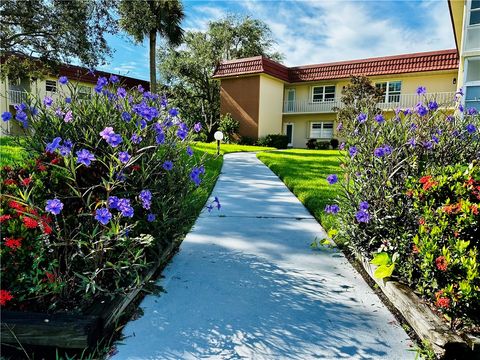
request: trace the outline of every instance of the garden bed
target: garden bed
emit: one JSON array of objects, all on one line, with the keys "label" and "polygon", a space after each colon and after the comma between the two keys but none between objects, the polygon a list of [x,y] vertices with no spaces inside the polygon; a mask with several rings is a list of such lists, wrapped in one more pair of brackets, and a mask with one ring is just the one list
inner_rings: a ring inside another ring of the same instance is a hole
[{"label": "garden bed", "polygon": [[457,333],[451,330],[443,320],[431,310],[431,308],[423,301],[407,286],[396,281],[385,279],[378,279],[373,275],[377,267],[369,262],[360,252],[356,251],[355,256],[371,279],[377,284],[383,293],[394,307],[399,311],[421,340],[426,340],[431,346],[437,356],[447,359],[466,359],[480,356],[480,339],[473,335],[465,333]]},{"label": "garden bed", "polygon": [[111,333],[129,305],[133,303],[140,295],[145,286],[156,274],[160,273],[168,262],[176,252],[181,241],[176,241],[167,247],[156,264],[144,277],[142,286],[138,286],[126,295],[110,301],[99,301],[83,314],[70,314],[66,313],[48,314],[30,312],[2,311],[1,328],[1,344],[28,346],[44,346],[68,349],[81,349],[94,348],[100,339]]}]

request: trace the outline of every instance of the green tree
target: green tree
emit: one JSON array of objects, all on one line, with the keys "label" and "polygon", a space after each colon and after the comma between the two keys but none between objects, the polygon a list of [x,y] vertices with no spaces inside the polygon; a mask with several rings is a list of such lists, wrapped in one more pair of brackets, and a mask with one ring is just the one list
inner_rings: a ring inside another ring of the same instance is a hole
[{"label": "green tree", "polygon": [[[1,0],[0,5],[0,49],[3,54],[17,55],[16,60],[9,62],[18,66],[18,58],[28,61],[27,57],[34,56],[39,58],[46,64],[54,64],[60,62],[69,62],[74,58],[89,66],[95,66],[103,62],[111,53],[104,36],[107,33],[115,33],[117,29],[116,22],[111,12],[112,8],[112,0],[92,0],[88,1],[80,0]],[[8,75],[8,66],[2,68],[2,75]],[[25,64],[24,68],[28,70],[31,66]]]},{"label": "green tree", "polygon": [[151,91],[156,92],[156,48],[157,34],[159,34],[172,46],[176,46],[181,44],[183,37],[183,30],[180,25],[184,15],[183,7],[180,1],[174,0],[121,0],[118,8],[120,16],[120,26],[129,34],[133,37],[136,42],[141,43],[147,37],[149,38],[150,82]]},{"label": "green tree", "polygon": [[215,67],[223,60],[262,55],[278,61],[282,60],[282,55],[273,51],[274,40],[267,25],[261,21],[248,17],[241,17],[229,16],[224,19],[209,23],[208,28],[205,32],[188,31],[185,35],[182,48],[168,47],[159,51],[159,65],[162,84],[172,92],[174,104],[181,107],[183,120],[191,124],[200,120],[208,134],[210,139],[217,128],[220,118],[220,92],[219,81],[212,78]]}]

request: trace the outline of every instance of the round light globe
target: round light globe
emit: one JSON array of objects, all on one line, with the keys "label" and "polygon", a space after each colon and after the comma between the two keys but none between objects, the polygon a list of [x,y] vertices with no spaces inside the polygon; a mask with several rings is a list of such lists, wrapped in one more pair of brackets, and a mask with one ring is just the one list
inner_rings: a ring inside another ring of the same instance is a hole
[{"label": "round light globe", "polygon": [[215,140],[220,141],[223,139],[223,133],[220,131],[216,131],[214,134],[214,136]]}]

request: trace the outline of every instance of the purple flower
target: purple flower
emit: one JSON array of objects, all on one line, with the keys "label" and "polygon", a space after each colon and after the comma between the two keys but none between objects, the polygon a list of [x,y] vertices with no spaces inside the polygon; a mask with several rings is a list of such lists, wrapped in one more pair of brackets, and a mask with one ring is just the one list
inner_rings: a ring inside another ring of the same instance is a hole
[{"label": "purple flower", "polygon": [[367,115],[363,113],[360,113],[357,117],[357,121],[360,123],[365,123],[367,119]]},{"label": "purple flower", "polygon": [[193,151],[190,146],[187,146],[186,151],[189,156],[192,156],[193,155]]},{"label": "purple flower", "polygon": [[332,174],[327,176],[327,180],[330,185],[332,185],[338,182],[338,176],[336,174]]},{"label": "purple flower", "polygon": [[46,211],[54,215],[59,215],[62,210],[64,206],[64,205],[59,199],[55,198],[56,199],[48,200],[47,200],[45,208],[45,212]]},{"label": "purple flower", "polygon": [[339,146],[339,150],[344,150],[346,144],[344,143],[346,142],[342,142]]},{"label": "purple flower", "polygon": [[352,158],[353,157],[358,153],[358,151],[356,146],[351,146],[349,149],[349,154]]},{"label": "purple flower", "polygon": [[72,100],[71,101],[71,97],[66,97],[65,100],[66,103],[69,104],[70,104]]},{"label": "purple flower", "polygon": [[130,122],[132,117],[131,114],[125,111],[123,112],[122,113],[122,119],[127,122]]},{"label": "purple flower", "polygon": [[335,204],[331,205],[326,205],[325,209],[323,210],[327,213],[332,214],[337,214],[340,210],[339,206]]},{"label": "purple flower", "polygon": [[464,111],[464,108],[462,104],[459,104],[458,109],[461,113],[462,112]]},{"label": "purple flower", "polygon": [[470,108],[467,110],[467,114],[472,116],[477,114],[477,112],[478,112],[476,108],[471,107],[472,108]]},{"label": "purple flower", "polygon": [[119,159],[121,163],[126,164],[131,158],[131,154],[130,156],[128,152],[119,152]]},{"label": "purple flower", "polygon": [[383,147],[379,147],[374,150],[374,155],[377,157],[383,157],[385,154]]},{"label": "purple flower", "polygon": [[62,140],[61,137],[57,137],[53,139],[51,143],[47,143],[45,148],[46,152],[51,153],[53,153],[59,146]]},{"label": "purple flower", "polygon": [[77,158],[77,163],[82,164],[88,167],[89,166],[90,166],[92,161],[95,161],[95,158],[93,154],[91,153],[86,149],[82,149],[76,152]]},{"label": "purple flower", "polygon": [[201,173],[202,173],[200,168],[194,166],[190,174],[190,179],[194,182],[196,186],[199,186],[201,182],[201,178],[200,177]]},{"label": "purple flower", "polygon": [[68,111],[67,112],[64,117],[64,122],[66,122],[67,123],[72,121],[73,119],[72,111],[70,110]]},{"label": "purple flower", "polygon": [[119,144],[123,142],[122,137],[118,134],[111,134],[106,141],[107,141],[108,144],[113,147],[117,147]]},{"label": "purple flower", "polygon": [[168,160],[164,162],[162,166],[165,170],[169,171],[173,169],[173,162],[169,160]]},{"label": "purple flower", "polygon": [[156,136],[156,138],[155,139],[157,144],[164,144],[165,140],[165,134],[163,132],[159,132]]},{"label": "purple flower", "polygon": [[433,143],[432,141],[428,141],[423,143],[424,148],[429,149],[427,150],[431,150],[433,147]]},{"label": "purple flower", "polygon": [[12,119],[12,115],[11,112],[5,111],[7,112],[3,112],[1,117],[4,122],[8,121]]},{"label": "purple flower", "polygon": [[144,209],[149,210],[151,206],[152,195],[150,191],[147,189],[143,190],[142,190],[139,195],[139,198],[142,202],[142,206]]},{"label": "purple flower", "polygon": [[410,115],[413,113],[412,109],[408,108],[404,110],[403,113],[405,116]]},{"label": "purple flower", "polygon": [[439,143],[439,138],[435,135],[432,136],[432,141],[437,144]]},{"label": "purple flower", "polygon": [[366,201],[362,201],[361,203],[360,201],[359,208],[360,210],[364,210],[364,211],[368,210],[369,206],[369,203]]},{"label": "purple flower", "polygon": [[22,126],[25,128],[29,127],[28,126],[28,120],[26,112],[20,111],[16,113],[15,119],[22,123]]},{"label": "purple flower", "polygon": [[108,209],[106,208],[99,208],[98,210],[97,208],[95,215],[95,219],[101,223],[102,225],[106,225],[111,220],[112,216],[112,215]]},{"label": "purple flower", "polygon": [[218,204],[216,206],[219,211],[221,209],[221,205],[218,197],[216,196],[215,195],[213,203],[214,203]]},{"label": "purple flower", "polygon": [[449,114],[446,118],[447,121],[452,122],[454,120],[454,116],[450,115]]},{"label": "purple flower", "polygon": [[106,77],[99,77],[97,81],[97,86],[100,88],[102,88],[108,84],[108,79],[107,81]]},{"label": "purple flower", "polygon": [[117,90],[117,96],[122,97],[120,98],[125,98],[127,96],[127,92],[124,87],[119,87]]},{"label": "purple flower", "polygon": [[73,146],[73,142],[72,144],[71,140],[65,140],[63,146],[62,145],[59,149],[60,154],[63,156],[68,156],[70,153]]},{"label": "purple flower", "polygon": [[116,196],[110,196],[108,199],[108,207],[112,209],[118,209],[118,204],[119,198]]},{"label": "purple flower", "polygon": [[198,133],[202,130],[202,126],[200,122],[196,122],[198,123],[195,123],[194,127],[194,131],[197,133]]},{"label": "purple flower", "polygon": [[137,134],[133,134],[130,139],[130,141],[134,144],[139,144],[142,140],[143,138]]},{"label": "purple flower", "polygon": [[43,100],[43,103],[46,107],[50,107],[53,103],[53,99],[51,97],[47,96],[45,96]]},{"label": "purple flower", "polygon": [[178,109],[176,108],[171,108],[169,111],[169,115],[173,117],[176,117],[179,113]]},{"label": "purple flower", "polygon": [[422,86],[419,86],[416,91],[417,95],[421,95],[426,94],[427,90],[426,92],[426,87]]},{"label": "purple flower", "polygon": [[137,87],[137,91],[140,93],[143,93],[144,91],[144,89],[142,85],[138,85]]},{"label": "purple flower", "polygon": [[154,222],[156,219],[156,215],[152,213],[149,213],[147,216],[147,221],[150,222]]},{"label": "purple flower", "polygon": [[65,76],[61,76],[59,79],[59,83],[63,85],[67,84],[68,82],[68,78]]},{"label": "purple flower", "polygon": [[107,127],[99,133],[101,137],[105,140],[109,140],[107,139],[111,136],[110,135],[114,134],[113,127]]},{"label": "purple flower", "polygon": [[177,134],[177,135],[182,141],[187,137],[188,133],[188,128],[185,123],[180,123],[178,127]]},{"label": "purple flower", "polygon": [[456,93],[457,95],[462,96],[464,95],[463,88],[460,88]]},{"label": "purple flower", "polygon": [[416,140],[415,138],[411,138],[407,141],[407,145],[408,143],[411,147],[415,147],[416,145]]},{"label": "purple flower", "polygon": [[380,124],[384,122],[385,120],[384,116],[381,114],[379,114],[375,116],[375,121]]},{"label": "purple flower", "polygon": [[419,116],[423,117],[424,116],[428,114],[428,110],[427,108],[422,105],[424,104],[418,103],[416,106],[415,110]]},{"label": "purple flower", "polygon": [[123,198],[119,199],[117,204],[117,208],[121,213],[123,217],[129,217],[129,218],[133,217],[134,213],[134,210],[130,203],[130,200],[128,199]]},{"label": "purple flower", "polygon": [[438,105],[436,101],[433,100],[428,103],[428,108],[432,111],[434,111],[438,109]]},{"label": "purple flower", "polygon": [[472,124],[468,124],[466,127],[467,132],[470,134],[471,134],[475,133],[477,129],[476,130],[476,126]]},{"label": "purple flower", "polygon": [[338,132],[342,131],[343,127],[343,123],[341,121],[337,126],[336,131],[337,129],[337,133]]},{"label": "purple flower", "polygon": [[371,219],[369,213],[364,210],[359,210],[356,214],[355,216],[358,222],[361,223],[368,223],[370,220]]},{"label": "purple flower", "polygon": [[119,80],[118,76],[117,76],[113,74],[112,74],[109,79],[112,84],[115,83],[119,82]]}]

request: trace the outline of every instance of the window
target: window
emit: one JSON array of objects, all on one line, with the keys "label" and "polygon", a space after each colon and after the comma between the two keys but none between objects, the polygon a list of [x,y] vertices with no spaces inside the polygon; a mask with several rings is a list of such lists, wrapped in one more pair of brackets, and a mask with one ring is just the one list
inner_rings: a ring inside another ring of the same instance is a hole
[{"label": "window", "polygon": [[389,82],[385,82],[377,83],[375,85],[377,89],[381,90],[384,95],[383,100],[383,102],[389,103],[393,103],[400,102],[401,88],[401,81],[393,81]]},{"label": "window", "polygon": [[56,92],[57,90],[57,85],[56,81],[52,80],[46,80],[46,91],[49,92]]},{"label": "window", "polygon": [[465,100],[465,108],[469,109],[470,108],[474,108],[480,111],[480,86],[468,86],[466,87]]},{"label": "window", "polygon": [[475,108],[480,111],[480,58],[476,57],[474,58],[467,58],[465,64],[465,69],[466,73],[464,87],[465,85],[465,96],[464,100],[466,109]]},{"label": "window", "polygon": [[312,87],[312,102],[316,102],[333,101],[335,100],[335,88],[334,84],[329,86],[316,86]]},{"label": "window", "polygon": [[312,122],[310,126],[310,134],[309,138],[322,139],[329,139],[333,137],[333,127],[334,123],[332,122]]},{"label": "window", "polygon": [[479,25],[480,23],[480,0],[472,0],[471,3],[470,14],[470,18],[469,25]]},{"label": "window", "polygon": [[78,88],[78,98],[81,99],[87,99],[90,97],[91,93],[91,88],[87,86],[80,85]]}]

